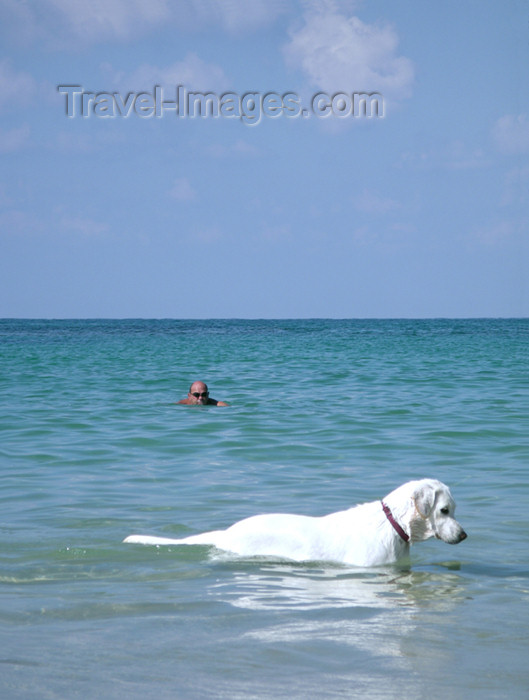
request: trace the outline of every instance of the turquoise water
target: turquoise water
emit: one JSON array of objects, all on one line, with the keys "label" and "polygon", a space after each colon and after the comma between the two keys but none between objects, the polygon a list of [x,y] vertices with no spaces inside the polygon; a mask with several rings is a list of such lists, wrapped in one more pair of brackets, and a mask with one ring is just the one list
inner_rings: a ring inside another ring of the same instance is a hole
[{"label": "turquoise water", "polygon": [[[0,698],[166,699],[239,698],[526,698],[528,694],[529,515],[528,320],[310,321],[19,321],[0,321],[0,468],[2,487],[0,566]],[[280,511],[318,515],[382,497],[405,480],[427,476],[449,484],[469,539],[455,547],[433,540],[412,547],[411,566],[361,570],[330,563],[238,559],[200,547],[148,547],[121,543],[131,533],[179,536],[221,527],[254,513]],[[194,379],[206,380],[214,398],[230,401],[230,408],[175,406]]]}]

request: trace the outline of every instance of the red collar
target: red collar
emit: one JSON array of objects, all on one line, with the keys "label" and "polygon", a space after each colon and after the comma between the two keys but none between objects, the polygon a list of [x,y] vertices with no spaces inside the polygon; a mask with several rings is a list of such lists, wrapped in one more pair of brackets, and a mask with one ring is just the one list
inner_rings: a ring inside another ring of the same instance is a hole
[{"label": "red collar", "polygon": [[409,537],[407,533],[403,529],[395,520],[389,507],[381,500],[382,507],[385,514],[388,520],[392,526],[398,534],[405,542],[409,542]]}]

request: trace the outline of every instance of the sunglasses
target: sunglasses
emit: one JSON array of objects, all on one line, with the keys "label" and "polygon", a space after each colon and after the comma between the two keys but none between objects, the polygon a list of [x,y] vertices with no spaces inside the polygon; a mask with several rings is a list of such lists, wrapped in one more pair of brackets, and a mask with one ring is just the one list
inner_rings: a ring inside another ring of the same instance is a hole
[{"label": "sunglasses", "polygon": [[201,393],[197,392],[193,392],[192,396],[193,395],[196,398],[202,397],[205,398],[208,396],[209,392],[203,392]]}]

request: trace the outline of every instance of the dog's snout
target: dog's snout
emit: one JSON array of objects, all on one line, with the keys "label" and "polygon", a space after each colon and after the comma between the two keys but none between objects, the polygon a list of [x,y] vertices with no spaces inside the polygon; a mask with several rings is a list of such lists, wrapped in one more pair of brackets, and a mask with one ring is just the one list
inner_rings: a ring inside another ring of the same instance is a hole
[{"label": "dog's snout", "polygon": [[462,530],[459,537],[459,543],[467,538],[467,533],[463,530]]}]

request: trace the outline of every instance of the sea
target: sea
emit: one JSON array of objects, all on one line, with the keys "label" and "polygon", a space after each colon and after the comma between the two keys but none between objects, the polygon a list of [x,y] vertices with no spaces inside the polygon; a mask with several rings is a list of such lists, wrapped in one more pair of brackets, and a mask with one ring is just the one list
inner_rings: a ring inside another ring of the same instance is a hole
[{"label": "sea", "polygon": [[[338,320],[5,320],[0,321],[0,697],[4,700],[210,700],[364,698],[380,700],[527,699],[529,689],[529,319]],[[227,526],[251,514],[275,512],[321,515],[381,498],[405,481],[425,477],[438,479],[450,486],[467,539],[454,546],[434,539],[413,545],[408,563],[367,569],[326,561],[294,562],[277,558],[243,558],[203,546],[151,546],[122,543],[130,533],[177,537]],[[229,402],[229,407],[177,405],[195,379],[207,382],[212,398]]]}]

